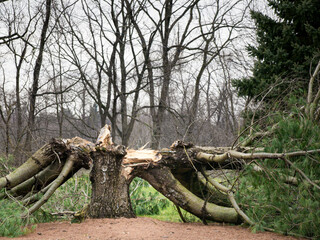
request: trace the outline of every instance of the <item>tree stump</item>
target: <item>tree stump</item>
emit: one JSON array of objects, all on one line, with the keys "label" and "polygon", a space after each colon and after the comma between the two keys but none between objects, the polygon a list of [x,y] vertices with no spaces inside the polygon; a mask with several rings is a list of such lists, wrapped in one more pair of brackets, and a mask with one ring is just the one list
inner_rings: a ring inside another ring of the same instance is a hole
[{"label": "tree stump", "polygon": [[124,217],[129,218],[136,217],[132,209],[129,193],[129,185],[132,179],[130,178],[126,178],[123,172],[122,162],[123,158],[126,153],[124,146],[116,146],[112,145],[103,150],[99,149],[91,154],[94,161],[93,168],[90,175],[90,179],[92,183],[92,193],[91,202],[89,208],[89,216],[92,218],[115,218]]}]

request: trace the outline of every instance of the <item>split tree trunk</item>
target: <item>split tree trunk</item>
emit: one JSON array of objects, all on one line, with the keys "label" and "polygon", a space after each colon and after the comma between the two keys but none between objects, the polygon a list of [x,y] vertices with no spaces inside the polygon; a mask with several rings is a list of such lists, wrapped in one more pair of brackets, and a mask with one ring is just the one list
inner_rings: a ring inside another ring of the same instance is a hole
[{"label": "split tree trunk", "polygon": [[123,157],[126,153],[124,147],[111,145],[105,150],[98,150],[92,153],[92,157],[94,160],[94,164],[90,176],[92,184],[92,193],[91,202],[89,208],[89,216],[93,218],[112,218],[125,217],[129,218],[136,217],[132,209],[129,193],[129,185],[132,179],[131,177],[126,178],[122,166]]}]

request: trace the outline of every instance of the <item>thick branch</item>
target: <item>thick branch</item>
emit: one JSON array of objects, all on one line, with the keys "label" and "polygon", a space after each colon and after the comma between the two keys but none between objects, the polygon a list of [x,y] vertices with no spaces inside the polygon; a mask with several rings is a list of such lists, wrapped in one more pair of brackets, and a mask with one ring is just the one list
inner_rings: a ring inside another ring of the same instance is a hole
[{"label": "thick branch", "polygon": [[314,150],[304,151],[300,151],[285,153],[268,153],[264,152],[256,153],[244,153],[233,150],[230,150],[222,154],[209,154],[201,152],[197,152],[196,159],[202,161],[211,162],[215,162],[219,163],[224,161],[230,158],[235,158],[247,160],[250,159],[280,159],[286,157],[291,157],[304,156],[310,154],[316,153],[320,153],[320,149],[316,149]]},{"label": "thick branch", "polygon": [[215,188],[212,184],[208,184],[208,182],[204,176],[199,172],[197,174],[197,178],[209,191],[212,195],[210,198],[213,203],[220,205],[231,207],[231,205],[228,201],[228,198],[226,193],[219,190]]},{"label": "thick branch", "polygon": [[216,181],[212,178],[211,178],[206,175],[203,176],[208,180],[210,185],[211,184],[217,189],[227,194],[230,201],[236,212],[241,216],[244,221],[251,225],[255,225],[253,221],[251,221],[249,217],[241,210],[236,201],[234,197],[232,189],[224,186]]},{"label": "thick branch", "polygon": [[53,183],[52,181],[52,183],[48,185],[42,189],[38,192],[22,200],[22,202],[24,205],[28,205],[33,203],[39,200],[40,200],[41,195],[46,193]]},{"label": "thick branch", "polygon": [[[22,196],[26,194],[30,191],[36,192],[49,184],[58,176],[62,169],[63,165],[66,161],[64,159],[60,159],[61,161],[56,160],[51,164],[43,170],[37,174],[27,180],[23,182],[11,189],[8,193],[9,194],[15,197]],[[4,198],[6,195],[6,193],[2,193],[1,195],[0,193],[0,199]]]},{"label": "thick branch", "polygon": [[67,160],[61,172],[57,178],[52,184],[41,199],[37,202],[29,209],[28,213],[31,214],[37,210],[45,203],[46,203],[51,196],[54,192],[64,181],[72,170],[72,168],[77,158],[77,156],[73,154],[71,154]]},{"label": "thick branch", "polygon": [[172,201],[173,203],[200,218],[216,221],[223,222],[228,222],[232,223],[238,222],[238,215],[236,211],[232,208],[222,207],[205,201],[196,196],[183,186],[172,174],[168,167],[163,167],[161,168],[150,168],[146,170],[141,171],[138,175],[150,183],[156,190],[160,192]]},{"label": "thick branch", "polygon": [[22,165],[17,169],[11,173],[4,177],[0,178],[0,189],[5,187],[10,188],[14,187],[35,175],[43,169],[47,167],[52,162],[58,158],[53,151],[60,152],[65,152],[67,149],[65,144],[61,141],[57,140],[53,140],[48,144],[45,145],[41,148],[35,153]]}]

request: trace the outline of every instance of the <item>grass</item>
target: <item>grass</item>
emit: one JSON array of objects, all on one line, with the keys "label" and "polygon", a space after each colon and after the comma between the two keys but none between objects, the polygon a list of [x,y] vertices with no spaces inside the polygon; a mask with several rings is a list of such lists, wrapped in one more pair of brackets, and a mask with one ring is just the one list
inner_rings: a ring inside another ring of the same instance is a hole
[{"label": "grass", "polygon": [[[34,230],[37,223],[48,222],[60,220],[71,220],[73,216],[67,214],[62,217],[51,216],[53,215],[50,213],[63,213],[80,211],[86,205],[90,203],[91,189],[91,183],[89,178],[89,174],[86,170],[70,179],[58,189],[55,192],[46,204],[33,214],[23,219],[20,217],[28,210],[17,199],[11,198],[1,200],[0,209],[0,236],[15,237],[26,234]],[[163,221],[176,222],[182,222],[180,217],[174,204],[161,194],[158,192],[144,180],[137,178],[136,177],[130,186],[130,195],[133,208],[137,216],[149,217]],[[196,222],[200,221],[198,218],[183,210],[181,210],[184,217],[188,222]]]},{"label": "grass", "polygon": [[[77,174],[58,189],[44,206],[33,214],[24,218],[20,217],[27,212],[27,208],[23,206],[21,202],[11,196],[7,199],[0,200],[0,236],[15,237],[26,234],[34,229],[37,223],[57,221],[61,219],[52,215],[51,213],[70,211],[78,211],[82,209],[84,205],[90,202],[91,186],[88,173],[84,173],[82,174]],[[70,215],[65,215],[62,219],[71,219]]]},{"label": "grass", "polygon": [[[176,206],[170,201],[160,193],[155,190],[149,183],[139,178],[135,178],[131,185],[130,184],[132,206],[137,216],[145,216],[164,221],[175,222],[183,222],[179,215]],[[201,222],[198,218],[182,209],[181,210],[182,214],[186,221],[191,222]]]},{"label": "grass", "polygon": [[[159,214],[147,215],[139,215],[153,218],[158,220],[170,222],[182,222],[182,220],[179,215],[176,208],[173,203],[170,202],[168,206],[166,208],[162,209],[160,213]],[[181,210],[181,211],[185,220],[188,222],[201,222],[200,219],[182,209]]]}]

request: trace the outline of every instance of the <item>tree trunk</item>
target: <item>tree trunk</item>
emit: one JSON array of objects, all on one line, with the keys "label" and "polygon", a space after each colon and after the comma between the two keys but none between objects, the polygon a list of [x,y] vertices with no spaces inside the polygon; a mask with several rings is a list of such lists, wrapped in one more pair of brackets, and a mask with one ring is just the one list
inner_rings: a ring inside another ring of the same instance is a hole
[{"label": "tree trunk", "polygon": [[36,107],[36,103],[37,95],[39,88],[39,78],[43,60],[43,56],[45,49],[45,44],[47,40],[47,36],[46,36],[49,25],[51,10],[52,0],[46,0],[46,9],[45,20],[43,24],[40,41],[39,52],[36,60],[34,69],[33,74],[33,81],[30,94],[29,105],[29,109],[28,126],[28,130],[26,136],[25,145],[25,149],[27,152],[31,152],[32,148],[32,136],[34,132],[35,128]]},{"label": "tree trunk", "polygon": [[89,208],[89,216],[93,218],[112,218],[125,217],[130,218],[135,217],[131,204],[129,194],[129,185],[132,179],[131,177],[126,177],[123,170],[122,163],[123,157],[126,153],[124,147],[111,145],[105,150],[98,150],[92,153],[92,157],[94,160],[93,168],[90,175],[90,179],[92,183],[92,193],[91,202]]}]

